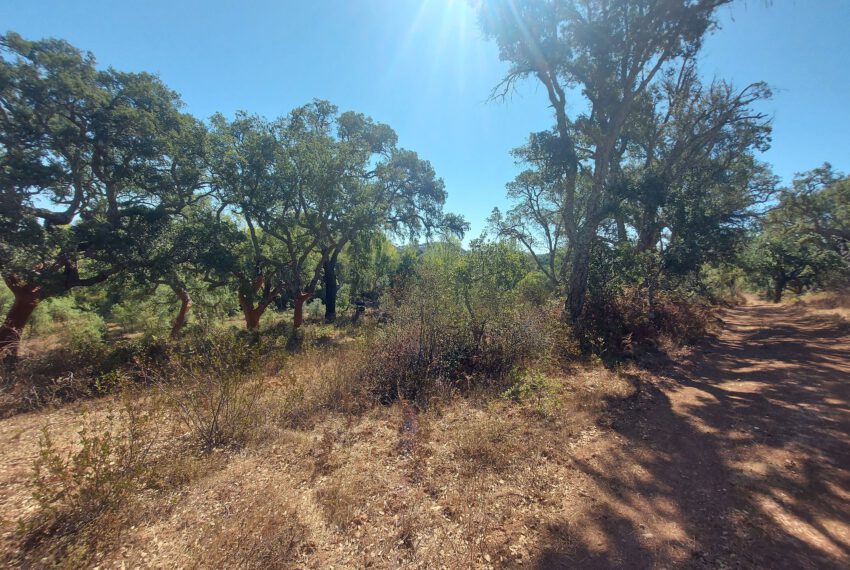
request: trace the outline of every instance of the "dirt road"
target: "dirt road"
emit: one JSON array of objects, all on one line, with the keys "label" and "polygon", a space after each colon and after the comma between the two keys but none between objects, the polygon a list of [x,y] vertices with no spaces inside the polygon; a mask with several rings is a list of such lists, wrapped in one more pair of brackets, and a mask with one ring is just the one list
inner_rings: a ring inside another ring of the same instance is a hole
[{"label": "dirt road", "polygon": [[850,568],[850,331],[827,318],[814,316],[794,307],[754,303],[723,313],[724,330],[684,362],[659,362],[649,374],[641,375],[639,395],[614,422],[615,437],[602,438],[575,459],[578,492],[564,502],[564,523],[548,525],[537,568]]}]

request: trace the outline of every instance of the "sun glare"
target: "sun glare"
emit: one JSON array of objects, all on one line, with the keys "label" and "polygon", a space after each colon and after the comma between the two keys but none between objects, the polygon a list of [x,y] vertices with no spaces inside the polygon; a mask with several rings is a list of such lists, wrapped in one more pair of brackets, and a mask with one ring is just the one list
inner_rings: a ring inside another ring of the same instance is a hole
[{"label": "sun glare", "polygon": [[476,32],[475,7],[465,0],[423,0],[411,3],[409,20],[399,23],[406,31],[387,74],[392,75],[400,68],[412,66],[421,67],[422,73],[427,74],[429,90],[444,87],[446,82],[450,82],[454,88],[461,92],[465,90],[469,74],[485,64],[484,56],[481,52],[481,42],[473,41]]}]

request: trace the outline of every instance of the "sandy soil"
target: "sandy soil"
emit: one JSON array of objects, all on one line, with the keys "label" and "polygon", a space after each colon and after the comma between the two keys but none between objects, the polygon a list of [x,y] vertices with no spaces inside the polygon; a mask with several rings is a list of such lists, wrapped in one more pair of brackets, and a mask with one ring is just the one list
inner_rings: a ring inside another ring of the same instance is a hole
[{"label": "sandy soil", "polygon": [[651,366],[652,374],[641,375],[639,396],[623,407],[614,423],[614,436],[600,439],[576,458],[581,496],[565,498],[563,524],[551,525],[536,565],[541,568],[850,568],[850,338],[846,324],[793,307],[752,302],[748,305],[725,311],[723,332],[682,362],[660,361]]}]

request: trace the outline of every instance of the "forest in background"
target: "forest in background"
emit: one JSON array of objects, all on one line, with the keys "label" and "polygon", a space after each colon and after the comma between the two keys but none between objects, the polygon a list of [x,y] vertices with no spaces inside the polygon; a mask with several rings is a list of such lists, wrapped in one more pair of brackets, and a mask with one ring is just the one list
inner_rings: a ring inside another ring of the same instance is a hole
[{"label": "forest in background", "polygon": [[[256,437],[260,417],[284,416],[290,428],[320,412],[352,414],[398,402],[407,410],[427,410],[431,402],[483,393],[531,407],[542,418],[555,414],[564,390],[558,379],[577,366],[606,364],[612,371],[641,356],[697,343],[713,328],[714,309],[755,293],[777,304],[791,294],[846,291],[850,277],[850,178],[828,165],[805,165],[788,188],[757,157],[770,145],[771,119],[757,108],[772,95],[766,84],[736,86],[722,79],[706,80],[696,71],[700,48],[725,0],[667,0],[564,2],[493,0],[480,3],[480,28],[497,45],[508,72],[491,97],[506,98],[518,82],[533,82],[545,89],[552,112],[552,128],[531,134],[513,152],[520,173],[506,185],[511,207],[493,211],[485,233],[470,238],[463,214],[444,211],[448,189],[425,157],[401,146],[392,127],[355,111],[342,111],[329,101],[315,100],[274,119],[244,112],[201,119],[187,113],[178,95],[154,75],[100,68],[93,56],[60,39],[26,39],[11,31],[0,37],[0,267],[6,287],[0,291],[0,354],[4,359],[2,413],[7,416],[67,402],[148,389],[163,398],[154,412],[125,408],[130,431],[83,432],[83,450],[65,460],[44,433],[35,479],[38,514],[22,527],[26,539],[19,556],[44,555],[47,536],[62,537],[54,554],[65,557],[74,539],[151,480],[147,414],[161,413],[192,433],[191,452],[201,458],[218,449],[241,449]],[[266,402],[264,381],[311,360],[316,388],[290,383],[285,404]]]}]

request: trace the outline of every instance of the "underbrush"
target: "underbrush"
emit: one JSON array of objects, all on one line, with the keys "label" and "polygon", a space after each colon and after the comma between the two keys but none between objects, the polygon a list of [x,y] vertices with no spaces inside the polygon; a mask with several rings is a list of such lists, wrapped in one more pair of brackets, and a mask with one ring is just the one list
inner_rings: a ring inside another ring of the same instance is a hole
[{"label": "underbrush", "polygon": [[803,309],[808,313],[827,320],[834,324],[837,330],[843,333],[850,332],[850,290],[844,289],[828,291],[807,294],[794,301],[794,305]]},{"label": "underbrush", "polygon": [[[228,456],[218,451],[242,447],[253,441],[263,428],[260,399],[265,387],[257,374],[256,357],[250,344],[229,334],[167,353],[164,358],[139,363],[139,374],[157,390],[140,390],[138,383],[126,381],[110,389],[119,392],[120,407],[105,401],[108,412],[83,416],[83,426],[69,444],[57,444],[52,429],[45,427],[38,442],[38,455],[33,464],[32,495],[37,509],[20,522],[20,547],[12,560],[23,565],[78,567],[91,566],[97,557],[109,552],[118,542],[122,533],[148,516],[158,517],[162,512],[147,512],[140,505],[140,497],[153,493],[153,504],[167,502],[167,495],[227,463]],[[259,559],[278,556],[286,546],[282,543],[266,554],[255,550],[269,547],[257,545],[244,553]]]},{"label": "underbrush", "polygon": [[150,480],[156,463],[153,450],[158,440],[158,429],[161,419],[156,408],[143,407],[127,400],[117,409],[100,418],[85,417],[73,448],[68,451],[56,444],[51,430],[45,426],[38,441],[38,455],[33,464],[32,495],[36,505],[35,513],[20,522],[20,531],[23,541],[18,562],[28,565],[35,561],[44,566],[78,567],[88,565],[101,546],[114,540],[125,525],[126,507]]},{"label": "underbrush", "polygon": [[384,404],[398,399],[411,400],[423,404],[431,397],[447,393],[467,393],[476,388],[502,388],[513,371],[532,368],[549,369],[560,368],[575,360],[578,354],[569,331],[558,316],[555,306],[542,307],[522,307],[504,312],[501,318],[476,325],[467,321],[456,321],[449,315],[437,313],[402,313],[388,326],[378,331],[367,341],[365,358],[360,361],[361,367],[354,375],[356,382],[365,386],[370,394]]},{"label": "underbrush", "polygon": [[135,364],[140,361],[161,360],[165,355],[167,344],[161,339],[146,337],[107,344],[103,343],[84,345],[62,345],[45,349],[22,357],[13,366],[0,368],[0,417],[37,410],[42,408],[110,394],[126,382],[142,379]]},{"label": "underbrush", "polygon": [[[113,555],[129,529],[159,523],[186,489],[250,455],[299,467],[295,479],[309,486],[317,511],[312,520],[302,518],[304,496],[287,495],[283,490],[248,477],[228,486],[227,512],[216,524],[197,529],[198,539],[185,546],[185,555],[201,566],[289,567],[311,555],[330,528],[337,536],[368,536],[368,521],[379,520],[395,537],[381,548],[392,556],[425,556],[439,560],[428,530],[444,521],[434,511],[398,494],[387,494],[396,477],[445,506],[445,512],[463,531],[453,538],[471,562],[477,562],[493,545],[473,540],[490,523],[487,514],[469,506],[475,495],[499,492],[499,484],[532,488],[543,497],[545,486],[528,468],[562,453],[550,441],[572,437],[595,422],[607,400],[625,395],[629,386],[614,372],[577,370],[570,338],[545,308],[516,312],[475,332],[437,327],[442,321],[396,317],[393,322],[363,338],[328,347],[311,343],[295,354],[274,355],[242,335],[222,334],[152,352],[139,361],[139,378],[153,389],[141,390],[138,378],[115,380],[114,390],[133,388],[120,410],[87,423],[70,445],[60,446],[46,430],[34,468],[33,488],[36,510],[21,523],[19,551],[10,560],[19,565],[91,566]],[[402,446],[397,414],[412,399],[418,411],[409,447]],[[315,515],[330,526],[317,529]],[[406,400],[402,406],[385,406],[399,398]],[[278,445],[287,450],[279,459]]]},{"label": "underbrush", "polygon": [[[90,339],[83,334],[76,342],[65,341],[54,335],[30,341],[27,349],[14,365],[0,367],[0,418],[114,393],[118,387],[130,382],[142,385],[163,384],[168,366],[187,367],[182,374],[172,374],[168,381],[178,381],[199,371],[198,367],[211,351],[221,352],[236,347],[250,348],[250,361],[257,374],[275,375],[281,372],[287,355],[331,345],[350,336],[353,331],[318,325],[307,330],[292,331],[290,323],[275,323],[258,334],[232,328],[215,328],[175,340],[166,337],[149,335],[116,339],[110,342]],[[73,326],[67,334],[76,336],[78,329]]]},{"label": "underbrush", "polygon": [[141,363],[142,373],[147,381],[156,385],[171,416],[178,421],[192,438],[194,444],[205,452],[221,447],[240,447],[246,444],[256,430],[259,420],[258,402],[264,388],[259,377],[256,350],[240,338],[225,333],[213,335],[204,342],[167,353],[166,361],[162,363]]},{"label": "underbrush", "polygon": [[805,295],[799,298],[796,303],[810,309],[814,309],[820,311],[829,311],[841,316],[850,317],[850,289],[844,289],[844,290],[826,291]]},{"label": "underbrush", "polygon": [[586,304],[583,315],[584,328],[581,332],[581,342],[589,351],[601,357],[635,356],[644,352],[656,350],[663,346],[676,347],[691,345],[706,337],[710,327],[711,307],[706,301],[694,296],[686,297],[672,293],[658,293],[652,310],[648,309],[639,291],[628,290],[615,294],[605,295],[589,299]]}]

